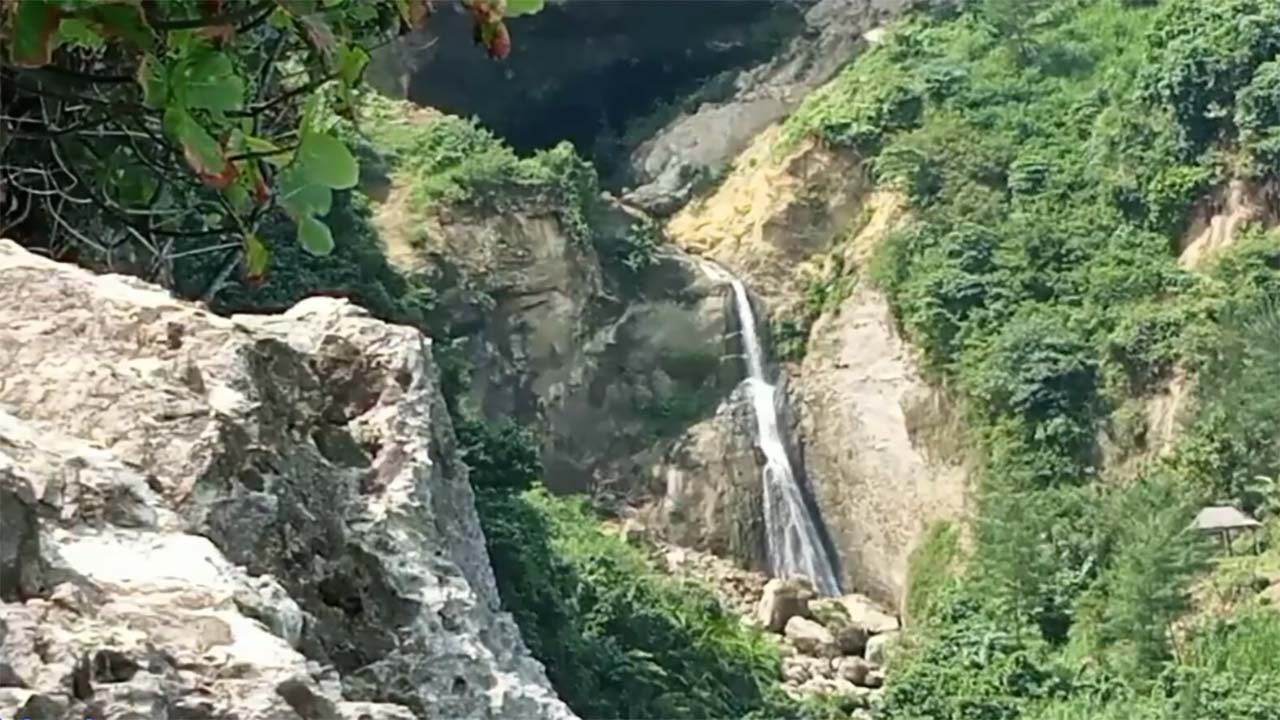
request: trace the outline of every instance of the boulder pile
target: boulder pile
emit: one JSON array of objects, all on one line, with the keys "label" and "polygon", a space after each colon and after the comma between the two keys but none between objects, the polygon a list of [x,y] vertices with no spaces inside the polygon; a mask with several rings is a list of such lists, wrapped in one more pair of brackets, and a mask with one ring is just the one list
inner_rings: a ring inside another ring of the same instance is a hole
[{"label": "boulder pile", "polygon": [[885,681],[885,670],[900,635],[900,622],[861,594],[852,594],[830,598],[816,598],[810,582],[803,578],[774,579],[767,581],[751,621],[772,632],[780,632],[784,656],[783,672],[787,688],[796,696],[822,694],[854,697],[871,704]]},{"label": "boulder pile", "polygon": [[[877,702],[893,652],[900,639],[901,627],[898,618],[862,594],[850,594],[838,597],[819,598],[807,578],[770,578],[761,573],[741,569],[729,561],[708,553],[653,541],[655,559],[673,575],[704,581],[714,588],[724,604],[738,613],[745,622],[777,635],[783,657],[784,688],[796,698],[818,695],[833,695],[847,698],[852,708],[869,708]],[[632,543],[647,535],[631,520],[624,525],[624,534]]]}]

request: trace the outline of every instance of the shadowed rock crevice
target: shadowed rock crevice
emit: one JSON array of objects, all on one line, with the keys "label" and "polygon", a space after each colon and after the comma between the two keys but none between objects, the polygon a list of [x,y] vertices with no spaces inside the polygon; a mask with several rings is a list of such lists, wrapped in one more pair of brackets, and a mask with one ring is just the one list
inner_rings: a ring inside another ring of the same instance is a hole
[{"label": "shadowed rock crevice", "polygon": [[[523,153],[545,148],[566,140],[604,165],[624,154],[618,146],[632,123],[669,106],[672,117],[682,97],[705,85],[709,100],[716,97],[709,83],[716,76],[766,59],[801,28],[800,10],[807,2],[765,2],[710,0],[570,0],[562,3],[548,2],[544,10],[513,25],[513,54],[503,63],[477,62],[478,51],[471,42],[470,18],[444,4],[423,35],[402,44],[400,62],[408,73],[407,94],[412,101],[461,115],[476,116]],[[655,126],[664,121],[661,114],[649,122]]]}]

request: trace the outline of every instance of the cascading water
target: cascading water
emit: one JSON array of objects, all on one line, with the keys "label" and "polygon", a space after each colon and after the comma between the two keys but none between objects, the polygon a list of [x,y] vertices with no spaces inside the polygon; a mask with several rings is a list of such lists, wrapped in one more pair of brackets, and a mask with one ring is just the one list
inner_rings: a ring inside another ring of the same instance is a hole
[{"label": "cascading water", "polygon": [[707,263],[708,274],[715,279],[729,283],[732,287],[748,369],[747,388],[752,401],[758,427],[758,445],[766,460],[762,473],[766,548],[772,574],[776,577],[804,576],[810,579],[819,593],[829,596],[839,594],[840,589],[833,565],[824,549],[815,521],[804,501],[782,438],[775,401],[775,387],[766,380],[762,347],[759,341],[754,313],[745,287],[739,279],[718,266]]}]

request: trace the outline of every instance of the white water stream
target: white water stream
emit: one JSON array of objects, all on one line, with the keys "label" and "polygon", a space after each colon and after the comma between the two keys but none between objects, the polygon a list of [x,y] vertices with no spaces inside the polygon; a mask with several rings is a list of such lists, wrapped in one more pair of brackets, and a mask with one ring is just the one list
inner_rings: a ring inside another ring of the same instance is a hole
[{"label": "white water stream", "polygon": [[803,498],[782,438],[777,414],[775,387],[766,380],[762,347],[759,341],[755,316],[746,288],[740,280],[719,266],[707,264],[708,274],[715,279],[728,282],[732,287],[748,369],[747,388],[752,400],[758,431],[758,445],[765,458],[765,465],[762,472],[766,547],[771,573],[775,577],[803,576],[810,579],[819,593],[826,596],[839,595],[840,589],[833,565],[825,550],[815,523]]}]

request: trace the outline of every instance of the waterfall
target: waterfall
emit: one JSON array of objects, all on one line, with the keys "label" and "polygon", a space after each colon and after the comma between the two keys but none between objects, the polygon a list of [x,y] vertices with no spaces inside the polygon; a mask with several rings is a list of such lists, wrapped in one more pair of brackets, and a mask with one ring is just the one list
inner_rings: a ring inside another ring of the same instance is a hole
[{"label": "waterfall", "polygon": [[762,347],[759,340],[755,316],[746,288],[738,278],[716,265],[707,264],[708,274],[715,279],[728,282],[732,287],[748,369],[747,389],[751,398],[757,423],[758,445],[766,460],[762,473],[766,548],[772,576],[778,577],[803,576],[810,579],[819,593],[830,596],[839,594],[840,590],[833,564],[825,551],[814,519],[805,503],[782,437],[776,405],[776,388],[767,381]]}]

